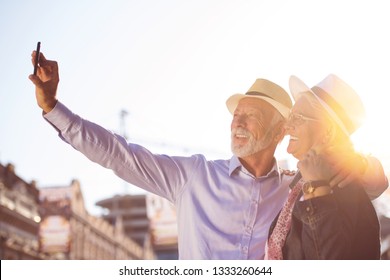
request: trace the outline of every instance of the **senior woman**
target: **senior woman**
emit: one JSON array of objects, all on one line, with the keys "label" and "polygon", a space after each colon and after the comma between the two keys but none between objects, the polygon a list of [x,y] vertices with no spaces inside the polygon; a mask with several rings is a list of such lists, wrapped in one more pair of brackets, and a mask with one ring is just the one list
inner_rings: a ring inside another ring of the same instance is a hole
[{"label": "senior woman", "polygon": [[[351,183],[343,188],[332,188],[329,183],[335,175],[332,166],[326,163],[327,151],[341,150],[344,154],[356,154],[349,136],[360,127],[365,114],[363,103],[353,89],[336,75],[331,74],[311,89],[295,76],[290,77],[289,86],[295,102],[286,126],[286,132],[290,137],[287,151],[299,160],[298,165],[299,172],[290,185],[291,190],[288,199],[271,227],[266,250],[266,259],[380,259],[380,231],[379,224],[375,210],[367,194],[357,181]],[[364,157],[356,156],[353,164],[359,163],[364,173]],[[346,162],[340,157],[340,161]]]}]

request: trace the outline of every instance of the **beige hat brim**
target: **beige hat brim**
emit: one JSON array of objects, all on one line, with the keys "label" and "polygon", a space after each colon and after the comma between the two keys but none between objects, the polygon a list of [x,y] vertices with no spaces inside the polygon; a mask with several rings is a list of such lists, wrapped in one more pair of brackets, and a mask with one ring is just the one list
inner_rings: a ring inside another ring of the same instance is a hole
[{"label": "beige hat brim", "polygon": [[340,119],[338,116],[331,107],[316,94],[300,79],[296,76],[292,75],[289,80],[289,85],[290,91],[294,99],[294,101],[296,101],[300,98],[302,94],[306,92],[310,92],[318,101],[320,104],[327,112],[330,116],[339,126],[345,134],[349,136],[350,134],[344,124]]},{"label": "beige hat brim", "polygon": [[286,120],[288,117],[290,112],[290,108],[270,98],[262,96],[257,96],[241,94],[235,94],[233,95],[227,99],[226,104],[228,109],[231,114],[234,114],[234,112],[240,100],[244,98],[252,98],[261,99],[265,101],[275,108]]}]

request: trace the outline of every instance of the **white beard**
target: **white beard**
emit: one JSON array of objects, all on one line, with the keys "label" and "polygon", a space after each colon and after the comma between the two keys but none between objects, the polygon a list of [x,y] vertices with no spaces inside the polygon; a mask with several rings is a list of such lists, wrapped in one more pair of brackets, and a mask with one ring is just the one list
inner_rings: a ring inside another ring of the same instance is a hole
[{"label": "white beard", "polygon": [[[259,152],[265,149],[270,146],[271,142],[270,131],[269,131],[264,135],[262,139],[255,139],[252,133],[251,133],[245,129],[241,128],[236,128],[238,129],[233,129],[231,133],[231,147],[232,153],[236,156],[241,158],[249,156]],[[248,141],[247,144],[243,145],[235,145],[234,142],[234,135],[235,135],[238,134],[244,135],[248,137]]]}]

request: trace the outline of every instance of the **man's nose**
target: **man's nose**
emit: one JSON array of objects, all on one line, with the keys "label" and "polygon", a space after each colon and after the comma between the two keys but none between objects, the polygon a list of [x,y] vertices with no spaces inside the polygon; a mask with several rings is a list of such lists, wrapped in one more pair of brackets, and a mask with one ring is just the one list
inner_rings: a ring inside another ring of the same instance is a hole
[{"label": "man's nose", "polygon": [[244,126],[245,124],[246,118],[243,116],[235,116],[232,121],[232,125],[237,126]]}]

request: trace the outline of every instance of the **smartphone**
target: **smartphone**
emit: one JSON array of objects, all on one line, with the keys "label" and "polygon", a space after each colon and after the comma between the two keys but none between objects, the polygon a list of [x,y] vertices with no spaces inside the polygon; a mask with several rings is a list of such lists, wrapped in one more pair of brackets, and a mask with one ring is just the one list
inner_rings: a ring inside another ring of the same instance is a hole
[{"label": "smartphone", "polygon": [[38,42],[37,45],[35,57],[34,70],[33,74],[36,75],[37,73],[38,64],[40,55],[40,48],[41,42]]}]

